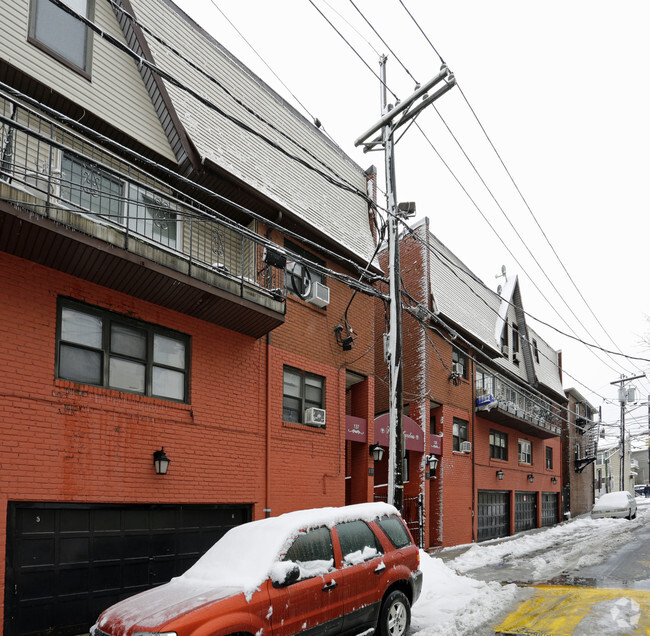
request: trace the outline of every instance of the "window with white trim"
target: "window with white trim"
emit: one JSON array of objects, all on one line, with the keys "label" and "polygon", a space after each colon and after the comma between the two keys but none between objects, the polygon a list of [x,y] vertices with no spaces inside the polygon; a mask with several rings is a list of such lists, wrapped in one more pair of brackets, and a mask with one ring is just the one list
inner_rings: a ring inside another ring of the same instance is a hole
[{"label": "window with white trim", "polygon": [[[68,66],[89,77],[91,68],[92,32],[83,22],[50,0],[32,0],[30,10],[29,41]],[[92,21],[94,17],[94,0],[60,0],[63,4],[79,15]]]},{"label": "window with white trim", "polygon": [[453,417],[453,443],[452,447],[453,451],[461,451],[461,443],[468,441],[468,422],[459,418]]},{"label": "window with white trim", "polygon": [[189,336],[105,310],[66,299],[60,299],[58,306],[57,341],[57,378],[139,394],[184,402],[188,402],[189,362]]},{"label": "window with white trim", "polygon": [[530,441],[519,439],[518,442],[518,453],[519,463],[532,464],[532,445]]}]

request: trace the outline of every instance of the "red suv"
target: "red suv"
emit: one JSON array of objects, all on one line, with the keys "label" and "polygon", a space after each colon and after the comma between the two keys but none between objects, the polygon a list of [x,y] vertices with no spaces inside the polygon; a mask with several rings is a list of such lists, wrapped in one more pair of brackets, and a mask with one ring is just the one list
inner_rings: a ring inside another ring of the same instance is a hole
[{"label": "red suv", "polygon": [[337,508],[327,508],[296,512],[244,524],[230,530],[186,573],[165,584],[124,600],[104,611],[91,629],[91,636],[197,636],[323,634],[356,634],[375,628],[380,635],[403,636],[409,627],[411,606],[419,596],[422,584],[418,549],[394,507],[380,502]]}]

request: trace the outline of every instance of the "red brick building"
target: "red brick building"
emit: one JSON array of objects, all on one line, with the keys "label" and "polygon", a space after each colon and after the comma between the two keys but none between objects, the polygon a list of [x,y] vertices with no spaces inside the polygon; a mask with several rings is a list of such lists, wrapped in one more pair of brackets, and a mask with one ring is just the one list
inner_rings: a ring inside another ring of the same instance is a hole
[{"label": "red brick building", "polygon": [[[0,348],[3,446],[0,450],[0,532],[4,634],[75,634],[85,632],[102,609],[119,599],[178,575],[232,525],[289,510],[372,500],[372,459],[367,448],[374,434],[374,359],[374,289],[359,279],[375,251],[365,172],[173,6],[161,0],[122,1],[125,11],[104,0],[78,4],[97,32],[53,3],[22,0],[7,5],[0,32],[4,44],[0,72]],[[170,462],[166,475],[154,471],[154,456],[162,450]],[[181,56],[163,45],[173,41]]]},{"label": "red brick building", "polygon": [[[434,237],[426,219],[403,236],[399,246],[406,308],[404,316],[404,402],[411,430],[419,429],[423,444],[407,453],[408,476],[403,495],[408,500],[423,503],[419,510],[404,510],[414,524],[422,518],[422,545],[430,547],[455,545],[509,535],[521,530],[555,523],[560,520],[561,461],[560,440],[566,404],[561,381],[561,354],[551,349],[527,324],[517,277],[505,277],[499,292],[490,291],[463,263]],[[377,413],[388,410],[386,386],[377,384]],[[434,476],[428,468],[431,454],[439,460]],[[377,378],[383,362],[377,357]],[[379,314],[377,330],[383,319],[383,309]]]}]

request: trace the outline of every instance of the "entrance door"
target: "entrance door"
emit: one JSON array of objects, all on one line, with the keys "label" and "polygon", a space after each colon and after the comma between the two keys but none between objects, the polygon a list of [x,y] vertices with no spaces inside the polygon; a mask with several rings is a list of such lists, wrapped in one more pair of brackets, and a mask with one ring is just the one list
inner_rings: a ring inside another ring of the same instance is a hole
[{"label": "entrance door", "polygon": [[510,533],[510,520],[509,493],[500,491],[478,491],[478,533],[477,540],[482,541],[490,539],[508,536]]},{"label": "entrance door", "polygon": [[168,581],[186,570],[219,538],[230,528],[250,519],[250,506],[54,504],[9,502],[8,510],[7,552],[4,632],[5,636],[63,636],[87,632],[101,611],[119,600]]}]

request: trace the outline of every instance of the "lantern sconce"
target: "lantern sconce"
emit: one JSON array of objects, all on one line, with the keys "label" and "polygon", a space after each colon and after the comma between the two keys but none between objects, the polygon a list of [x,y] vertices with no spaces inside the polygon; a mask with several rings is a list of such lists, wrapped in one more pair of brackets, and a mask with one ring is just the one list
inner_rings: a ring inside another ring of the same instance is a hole
[{"label": "lantern sconce", "polygon": [[557,484],[557,479],[554,475],[551,479],[551,483],[554,485]]},{"label": "lantern sconce", "polygon": [[504,478],[504,474],[503,470],[500,469],[496,471],[496,476],[498,480],[503,480]]},{"label": "lantern sconce", "polygon": [[369,445],[369,454],[372,456],[374,461],[378,462],[382,460],[384,454],[384,450],[379,444]]},{"label": "lantern sconce", "polygon": [[433,454],[426,455],[426,461],[431,475],[434,479],[435,477],[436,470],[439,463],[439,457]]},{"label": "lantern sconce", "polygon": [[161,447],[161,449],[153,452],[153,461],[155,469],[156,474],[161,475],[166,475],[169,466],[170,460],[166,455],[164,451],[164,447]]},{"label": "lantern sconce", "polygon": [[533,483],[534,481],[534,476],[531,472],[530,474],[528,474],[527,478],[530,483]]}]

